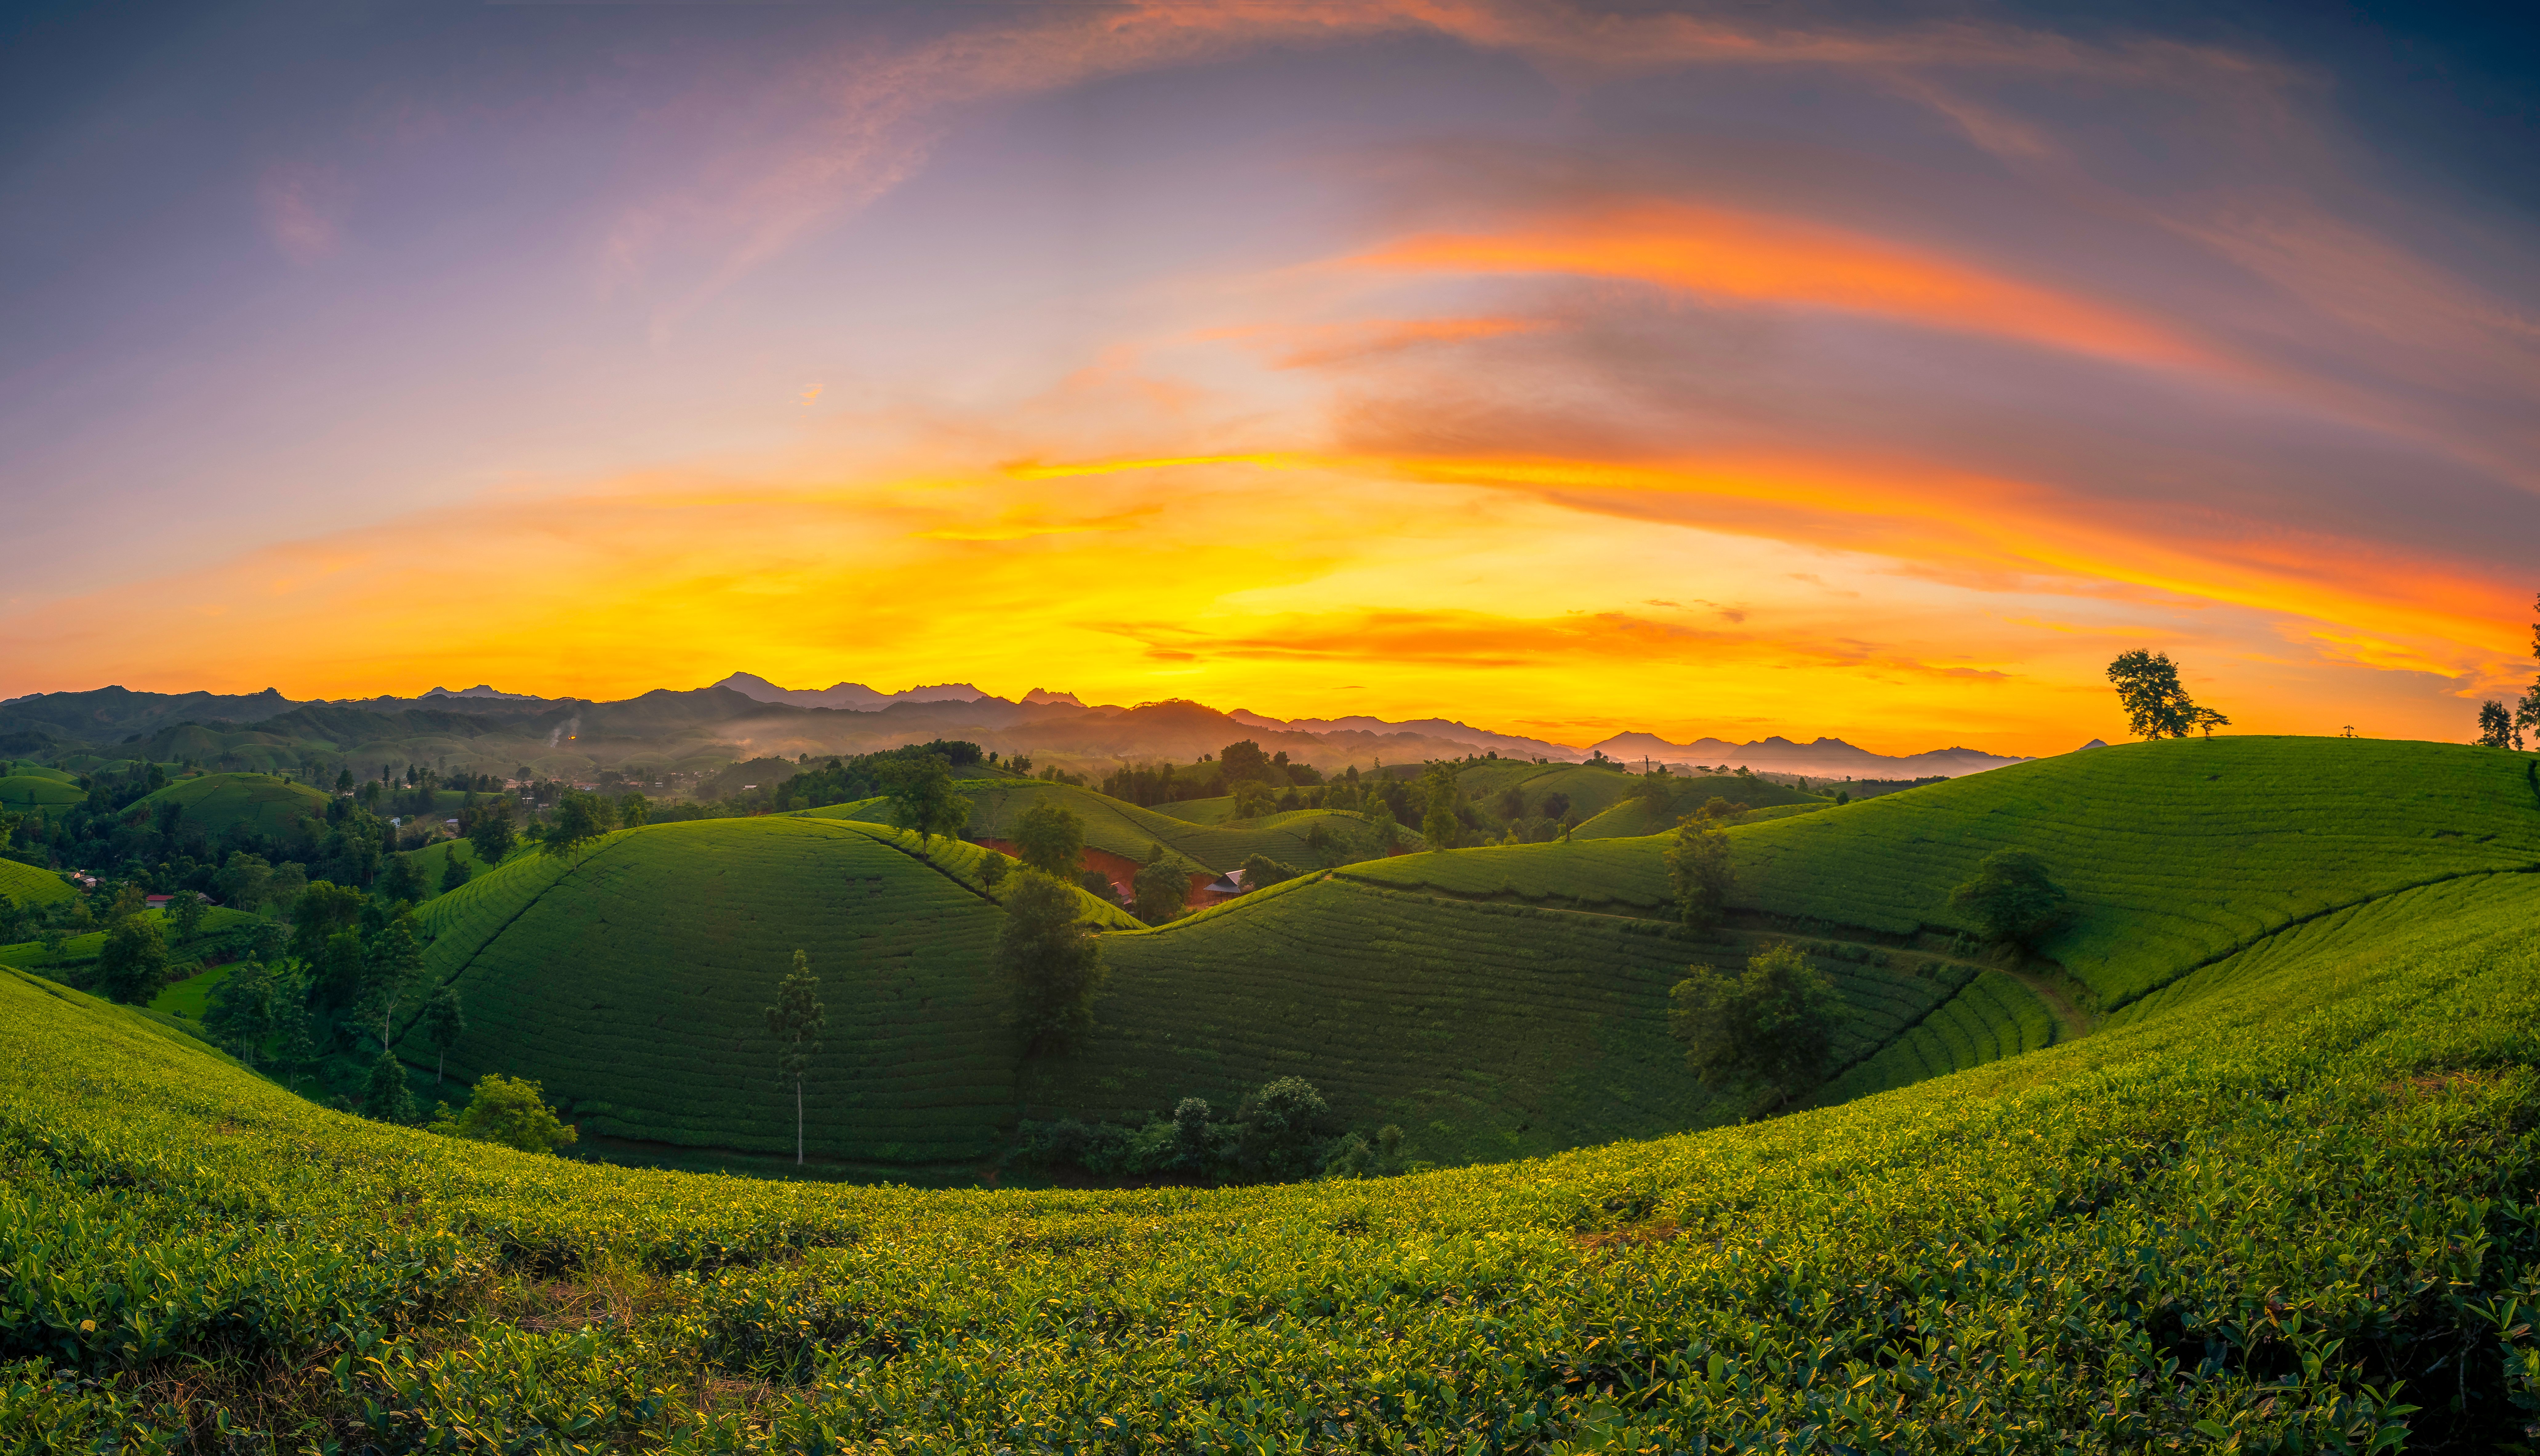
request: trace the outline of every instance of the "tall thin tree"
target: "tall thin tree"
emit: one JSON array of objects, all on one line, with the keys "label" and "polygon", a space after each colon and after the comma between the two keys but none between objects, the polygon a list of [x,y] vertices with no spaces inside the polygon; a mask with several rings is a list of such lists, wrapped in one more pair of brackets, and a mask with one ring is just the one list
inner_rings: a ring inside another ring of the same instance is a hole
[{"label": "tall thin tree", "polygon": [[824,1008],[817,999],[819,980],[810,971],[807,953],[798,949],[793,956],[793,969],[779,985],[776,1005],[766,1007],[767,1029],[778,1044],[778,1066],[781,1079],[791,1079],[797,1094],[798,1134],[798,1167],[805,1162],[804,1089],[812,1059],[821,1049],[820,1035],[826,1030]]}]

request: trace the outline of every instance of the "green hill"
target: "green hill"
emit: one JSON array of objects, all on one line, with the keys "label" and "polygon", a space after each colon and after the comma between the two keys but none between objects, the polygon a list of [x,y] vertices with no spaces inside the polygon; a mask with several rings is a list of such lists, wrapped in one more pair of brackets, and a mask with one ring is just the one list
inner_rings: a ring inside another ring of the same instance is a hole
[{"label": "green hill", "polygon": [[213,836],[240,824],[263,833],[278,834],[305,820],[323,817],[329,797],[316,789],[267,774],[244,773],[212,773],[176,781],[138,801],[153,814],[166,802],[183,804],[183,826]]},{"label": "green hill", "polygon": [[85,801],[86,794],[69,781],[21,772],[0,779],[0,809],[23,810],[35,808],[63,807]]},{"label": "green hill", "polygon": [[41,779],[60,784],[76,785],[77,775],[58,768],[21,761],[6,766],[6,774],[10,777],[28,777]]},{"label": "green hill", "polygon": [[[450,1072],[467,1080],[489,1071],[539,1078],[593,1133],[679,1146],[771,1152],[794,1145],[794,1105],[775,1088],[760,1022],[795,948],[806,950],[822,981],[830,1027],[807,1094],[811,1151],[831,1161],[918,1165],[985,1157],[1013,1119],[1016,1046],[998,1017],[1006,997],[992,960],[1003,913],[976,886],[977,848],[938,838],[922,860],[913,838],[877,826],[795,815],[678,822],[614,833],[574,859],[518,857],[424,906],[427,979],[457,988],[470,1028],[450,1056]],[[1079,892],[1086,914],[1115,927],[1136,922]],[[404,1033],[401,1047],[410,1063],[433,1063],[418,1033]]]},{"label": "green hill", "polygon": [[[1406,1177],[1217,1191],[952,1192],[762,1182],[591,1166],[446,1140],[317,1109],[146,1018],[32,979],[0,974],[0,1146],[9,1150],[0,1291],[0,1431],[30,1449],[170,1449],[225,1427],[248,1450],[340,1440],[392,1449],[893,1449],[2325,1451],[2512,1450],[2540,1398],[2528,1288],[2540,1272],[2540,1048],[2539,875],[2473,871],[2319,915],[2176,978],[2087,1038],[1839,1106],[1746,1126]],[[2275,863],[2241,875],[2223,859],[2203,893],[2219,902],[2274,886]],[[1233,908],[1134,939],[1165,943],[1243,919]]]},{"label": "green hill", "polygon": [[14,861],[0,860],[0,896],[22,907],[34,907],[72,899],[78,893],[56,873]]},{"label": "green hill", "polygon": [[[1038,781],[1003,779],[963,781],[957,788],[973,804],[964,835],[976,839],[1009,840],[1020,817],[1037,802],[1056,801],[1084,821],[1086,847],[1143,865],[1154,846],[1162,843],[1171,860],[1195,875],[1217,875],[1239,867],[1255,853],[1302,867],[1319,863],[1307,841],[1317,826],[1354,854],[1376,853],[1376,832],[1359,814],[1321,810],[1291,811],[1230,825],[1198,824],[1126,802],[1087,789]],[[796,812],[811,817],[880,822],[887,819],[884,800],[872,799]]]},{"label": "green hill", "polygon": [[[1281,1075],[1305,1075],[1353,1125],[1404,1127],[1419,1157],[1456,1162],[1503,1158],[1734,1120],[1743,1104],[1705,1091],[1687,1071],[1665,1022],[1666,993],[1695,958],[1734,963],[1753,951],[1758,936],[1700,943],[1663,925],[1608,915],[1453,901],[1321,876],[1290,882],[1143,934],[1104,937],[1110,976],[1089,1042],[1031,1091],[1042,1112],[1133,1122],[1194,1094],[1229,1109],[1249,1089]],[[1834,1048],[1838,1067],[1871,1056],[1977,975],[1974,966],[1916,956],[1891,967],[1845,958],[1838,946],[1813,947],[1847,1004]]]}]

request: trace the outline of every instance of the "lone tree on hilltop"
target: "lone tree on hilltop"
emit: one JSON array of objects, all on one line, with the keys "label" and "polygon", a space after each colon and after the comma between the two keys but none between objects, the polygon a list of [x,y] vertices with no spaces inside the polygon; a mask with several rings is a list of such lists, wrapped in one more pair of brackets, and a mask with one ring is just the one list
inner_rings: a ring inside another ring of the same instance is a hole
[{"label": "lone tree on hilltop", "polygon": [[2501,702],[2491,700],[2481,704],[2478,715],[2479,736],[2474,740],[2478,745],[2502,748],[2521,748],[2520,734],[2511,716]]},{"label": "lone tree on hilltop", "polygon": [[777,1003],[765,1008],[768,1032],[777,1042],[780,1079],[791,1079],[797,1095],[798,1131],[798,1167],[805,1163],[804,1089],[812,1059],[821,1049],[825,1022],[824,1008],[817,999],[819,980],[810,971],[807,954],[799,949],[794,953],[792,970],[779,985]]},{"label": "lone tree on hilltop", "polygon": [[2129,731],[2148,739],[2185,737],[2199,727],[2224,726],[2229,720],[2196,706],[2180,682],[2177,665],[2165,655],[2138,649],[2119,655],[2106,671],[2129,718]]},{"label": "lone tree on hilltop", "polygon": [[454,987],[442,985],[427,999],[418,1016],[427,1038],[437,1053],[436,1085],[442,1084],[445,1079],[447,1053],[465,1032],[463,1009]]},{"label": "lone tree on hilltop", "polygon": [[1084,843],[1084,824],[1080,816],[1049,797],[1043,797],[1023,813],[1016,822],[1015,839],[1020,858],[1027,867],[1061,881],[1073,880],[1080,872]]},{"label": "lone tree on hilltop", "polygon": [[1979,864],[1977,877],[1953,890],[1950,905],[1971,915],[1991,938],[2032,949],[2040,938],[2070,917],[2067,893],[2049,877],[2045,862],[2036,854],[2016,849],[2003,849],[1990,854]]},{"label": "lone tree on hilltop", "polygon": [[1106,977],[1098,943],[1089,926],[1077,919],[1078,901],[1064,884],[1035,870],[1019,873],[1006,901],[1007,917],[1000,936],[999,958],[1015,994],[1015,1012],[1025,1058],[1064,1052],[1091,1026],[1093,1005]]},{"label": "lone tree on hilltop", "polygon": [[465,1108],[455,1114],[444,1104],[426,1128],[431,1133],[510,1147],[526,1152],[552,1153],[557,1147],[577,1141],[577,1130],[562,1123],[543,1102],[539,1082],[491,1074],[479,1079]]},{"label": "lone tree on hilltop", "polygon": [[953,792],[950,761],[942,754],[920,753],[884,760],[875,769],[888,801],[888,811],[895,827],[920,834],[922,844],[938,833],[954,834],[965,824],[971,807],[969,800]]},{"label": "lone tree on hilltop", "polygon": [[1267,782],[1271,776],[1270,759],[1253,739],[1227,745],[1219,755],[1221,779],[1231,787],[1235,783],[1245,781]]},{"label": "lone tree on hilltop", "polygon": [[1830,981],[1789,943],[1774,943],[1751,956],[1743,973],[1731,975],[1698,962],[1670,992],[1669,1031],[1687,1046],[1687,1065],[1708,1086],[1732,1081],[1761,1081],[1785,1101],[1820,1074],[1830,1053],[1832,1025],[1841,1005]]},{"label": "lone tree on hilltop", "polygon": [[1725,916],[1728,899],[1735,886],[1728,838],[1706,818],[1689,816],[1674,829],[1664,857],[1683,925],[1699,933],[1717,928]]}]

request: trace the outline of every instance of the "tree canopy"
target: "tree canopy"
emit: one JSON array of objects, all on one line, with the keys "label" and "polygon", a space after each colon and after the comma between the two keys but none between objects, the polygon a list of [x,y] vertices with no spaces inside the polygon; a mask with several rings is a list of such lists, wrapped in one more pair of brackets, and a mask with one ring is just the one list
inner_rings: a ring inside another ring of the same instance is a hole
[{"label": "tree canopy", "polygon": [[1078,901],[1067,886],[1033,869],[1019,874],[1006,900],[1007,917],[1000,936],[999,960],[1015,992],[1015,1013],[1025,1057],[1057,1054],[1070,1048],[1091,1025],[1092,1007],[1106,976],[1097,939],[1078,917]]},{"label": "tree canopy", "polygon": [[1083,818],[1053,799],[1045,797],[1031,805],[1017,819],[1014,837],[1019,857],[1025,866],[1056,880],[1071,881],[1080,873],[1084,842]]},{"label": "tree canopy", "polygon": [[2030,851],[2008,849],[1993,852],[1980,863],[1976,878],[1954,889],[1949,903],[1973,917],[1991,938],[2030,948],[2046,934],[2065,922],[2069,913],[2066,892],[2050,878],[2045,861]]},{"label": "tree canopy", "polygon": [[938,834],[955,834],[967,822],[970,800],[954,793],[950,761],[941,753],[921,753],[887,759],[876,766],[876,774],[888,800],[888,811],[894,825],[929,839]]},{"label": "tree canopy", "polygon": [[1688,1066],[1708,1084],[1735,1081],[1760,1081],[1787,1098],[1823,1073],[1840,1005],[1831,983],[1789,943],[1774,943],[1751,956],[1742,974],[1726,973],[1699,963],[1670,992],[1669,1032],[1686,1045]]},{"label": "tree canopy", "polygon": [[1734,882],[1728,837],[1707,817],[1686,817],[1673,831],[1664,856],[1681,922],[1694,931],[1715,929],[1723,921]]},{"label": "tree canopy", "polygon": [[526,1152],[548,1153],[578,1139],[575,1129],[563,1124],[542,1101],[540,1083],[490,1073],[478,1080],[466,1107],[454,1115],[447,1106],[440,1107],[427,1132],[510,1147]]},{"label": "tree canopy", "polygon": [[2181,738],[2200,728],[2226,726],[2228,720],[2209,709],[2199,709],[2182,686],[2177,665],[2165,655],[2139,649],[2123,653],[2110,663],[2107,673],[2128,716],[2129,731],[2146,738]]}]

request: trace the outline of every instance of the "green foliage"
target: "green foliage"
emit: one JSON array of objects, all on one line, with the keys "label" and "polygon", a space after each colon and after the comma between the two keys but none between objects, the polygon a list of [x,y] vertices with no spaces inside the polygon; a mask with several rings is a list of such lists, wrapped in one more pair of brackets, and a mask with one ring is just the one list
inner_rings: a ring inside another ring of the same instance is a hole
[{"label": "green foliage", "polygon": [[1191,876],[1158,844],[1146,864],[1132,878],[1132,912],[1147,925],[1162,925],[1181,914],[1189,899]]},{"label": "green foliage", "polygon": [[876,768],[888,802],[891,823],[926,840],[938,834],[957,834],[970,817],[971,801],[954,792],[949,760],[939,754],[920,754],[887,760]]},{"label": "green foliage", "polygon": [[327,938],[359,924],[365,898],[356,890],[321,880],[309,884],[294,900],[292,910],[293,936],[289,948],[291,955],[304,962],[315,963],[324,959]]},{"label": "green foliage", "polygon": [[105,994],[114,1001],[128,1005],[147,1004],[168,978],[169,956],[158,923],[145,915],[131,914],[118,918],[109,929],[98,963],[98,984]]},{"label": "green foliage", "polygon": [[365,1080],[362,1108],[365,1115],[379,1121],[407,1125],[415,1120],[415,1108],[404,1068],[390,1052],[383,1051],[373,1064]]},{"label": "green foliage", "polygon": [[1689,929],[1699,932],[1715,928],[1721,923],[1736,885],[1727,835],[1703,819],[1688,817],[1669,837],[1664,859],[1680,921]]},{"label": "green foliage", "polygon": [[513,803],[507,797],[479,805],[466,813],[461,827],[479,863],[489,867],[499,865],[511,851],[516,840]]},{"label": "green foliage", "polygon": [[1951,891],[1950,906],[1966,913],[1991,938],[2025,947],[2032,946],[2069,915],[2067,893],[2051,879],[2045,860],[2027,850],[2006,849],[1992,853],[1979,863],[1976,878]]},{"label": "green foliage", "polygon": [[1295,878],[1304,871],[1264,856],[1256,855],[1247,859],[1241,867],[1243,876],[1241,884],[1246,893],[1282,883]]},{"label": "green foliage", "polygon": [[1669,1031],[1686,1045],[1687,1065],[1710,1085],[1725,1081],[1757,1081],[1787,1097],[1822,1076],[1827,1070],[1842,1005],[1833,984],[1794,945],[1776,942],[1751,955],[1742,974],[1727,974],[1699,962],[1669,991]]},{"label": "green foliage", "polygon": [[197,892],[183,888],[170,898],[165,917],[176,927],[176,943],[180,945],[191,942],[198,935],[210,907]]},{"label": "green foliage", "polygon": [[541,853],[553,857],[569,856],[617,827],[614,812],[608,801],[596,795],[566,788],[560,795],[556,805],[550,812],[541,840]]},{"label": "green foliage", "polygon": [[764,1008],[767,1034],[776,1045],[779,1081],[790,1084],[795,1093],[797,1129],[796,1161],[799,1166],[805,1161],[804,1085],[822,1046],[821,1037],[827,1026],[825,1008],[817,999],[819,980],[810,971],[808,955],[799,948],[793,952],[792,969],[778,986],[776,1003]]},{"label": "green foliage", "polygon": [[648,820],[652,810],[651,802],[641,793],[627,793],[618,802],[618,821],[621,827],[630,828],[642,827]]},{"label": "green foliage", "polygon": [[2478,735],[2473,741],[2479,745],[2500,748],[2520,748],[2519,737],[2513,718],[2500,701],[2491,700],[2481,703],[2478,713]]},{"label": "green foliage", "polygon": [[448,1052],[464,1033],[466,1024],[462,1005],[454,987],[446,985],[434,989],[418,1012],[418,1022],[427,1042],[436,1053],[436,1085],[445,1079]]},{"label": "green foliage", "polygon": [[454,1115],[446,1105],[437,1109],[427,1131],[440,1136],[492,1144],[528,1153],[549,1153],[578,1140],[577,1130],[564,1125],[544,1102],[538,1081],[490,1074],[478,1080],[465,1107]]},{"label": "green foliage", "polygon": [[327,797],[307,785],[260,773],[216,773],[176,780],[139,800],[154,818],[173,809],[185,831],[215,838],[237,827],[271,837],[281,839],[326,816]]},{"label": "green foliage", "polygon": [[1085,845],[1084,820],[1056,799],[1040,798],[1021,814],[1014,822],[1013,837],[1023,864],[1043,874],[1061,880],[1073,880],[1081,871],[1081,862]]},{"label": "green foliage", "polygon": [[1238,780],[1231,786],[1230,817],[1236,819],[1252,819],[1271,813],[1276,807],[1276,793],[1268,784],[1253,780]]},{"label": "green foliage", "polygon": [[1419,793],[1424,807],[1422,834],[1427,848],[1434,853],[1454,849],[1460,834],[1460,824],[1454,811],[1457,791],[1455,777],[1450,765],[1437,764],[1430,767],[1420,782]]},{"label": "green foliage", "polygon": [[1080,901],[1066,886],[1038,871],[1028,870],[1018,876],[1006,900],[1006,918],[999,936],[999,961],[1013,990],[1015,1014],[1024,1056],[1053,1056],[1071,1050],[1092,1023],[1093,1007],[1106,978],[1102,955],[1090,927],[1078,918]]}]

